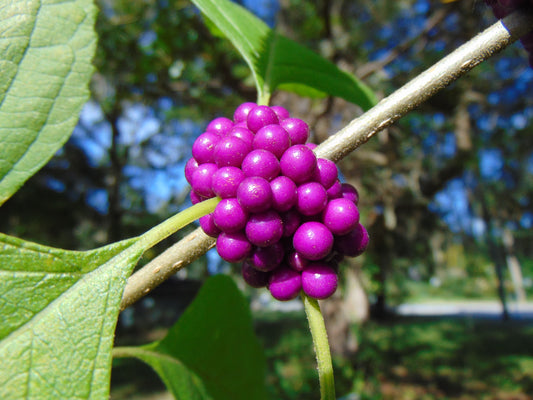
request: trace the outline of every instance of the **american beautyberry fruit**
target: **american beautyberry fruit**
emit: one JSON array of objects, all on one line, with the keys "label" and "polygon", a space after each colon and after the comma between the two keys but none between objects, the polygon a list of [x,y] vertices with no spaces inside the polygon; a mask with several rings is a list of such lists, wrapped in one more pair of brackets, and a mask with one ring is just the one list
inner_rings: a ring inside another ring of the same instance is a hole
[{"label": "american beautyberry fruit", "polygon": [[235,126],[230,131],[226,136],[230,136],[236,137],[242,140],[248,144],[252,147],[253,139],[254,139],[254,135],[247,127]]},{"label": "american beautyberry fruit", "polygon": [[351,201],[345,198],[341,198],[335,199],[329,201],[325,208],[322,216],[322,220],[325,226],[335,235],[343,235],[347,234],[355,228],[359,221],[359,212],[355,204]]},{"label": "american beautyberry fruit", "polygon": [[272,207],[277,211],[284,212],[290,210],[296,203],[298,198],[297,195],[297,186],[292,180],[285,176],[279,176],[273,179],[270,183],[272,191],[272,198],[273,196]]},{"label": "american beautyberry fruit", "polygon": [[316,299],[325,299],[331,296],[336,291],[338,283],[337,272],[329,265],[322,262],[310,263],[303,271],[301,275],[303,291],[309,296]]},{"label": "american beautyberry fruit", "polygon": [[259,129],[255,135],[253,142],[253,149],[263,149],[269,151],[279,159],[283,154],[291,145],[291,141],[289,135],[286,130],[279,125],[275,124],[271,124]]},{"label": "american beautyberry fruit", "polygon": [[240,262],[246,259],[251,252],[252,246],[244,234],[241,232],[230,233],[222,232],[218,237],[216,243],[217,251],[221,258],[228,262]]},{"label": "american beautyberry fruit", "polygon": [[219,167],[228,166],[241,167],[242,162],[247,155],[251,150],[251,146],[243,140],[234,136],[228,136],[221,138],[215,147],[213,157],[214,161]]},{"label": "american beautyberry fruit", "polygon": [[207,132],[212,132],[216,133],[221,136],[223,136],[228,132],[230,131],[233,126],[233,122],[229,119],[224,117],[218,117],[220,118],[216,118],[209,123],[206,129]]},{"label": "american beautyberry fruit", "polygon": [[242,263],[241,269],[241,273],[243,278],[246,283],[252,287],[257,288],[265,287],[268,283],[271,273],[267,272],[260,271],[252,266],[249,262],[246,261]]},{"label": "american beautyberry fruit", "polygon": [[319,158],[317,161],[317,167],[315,170],[313,179],[318,182],[327,190],[337,181],[338,177],[338,170],[336,164],[330,160]]},{"label": "american beautyberry fruit", "polygon": [[213,213],[213,219],[216,226],[223,232],[237,232],[243,229],[246,225],[248,218],[248,213],[239,203],[236,198],[230,198],[226,199],[223,199],[217,204]]},{"label": "american beautyberry fruit", "polygon": [[311,221],[303,223],[296,231],[293,238],[293,243],[294,249],[300,253],[304,257],[310,260],[319,260],[327,256],[330,252],[333,246],[333,235],[326,226],[318,222]]},{"label": "american beautyberry fruit", "polygon": [[282,266],[271,273],[268,285],[268,288],[273,297],[281,301],[287,301],[293,299],[298,296],[302,286],[301,274],[294,270],[285,266]]},{"label": "american beautyberry fruit", "polygon": [[205,132],[198,137],[195,141],[192,147],[192,154],[194,158],[199,164],[206,163],[214,163],[214,152],[216,146],[220,140],[220,135],[216,133],[212,132]]},{"label": "american beautyberry fruit", "polygon": [[206,163],[198,166],[192,176],[192,180],[191,184],[192,188],[198,195],[209,198],[215,196],[212,187],[212,179],[218,168],[215,164],[211,163]]},{"label": "american beautyberry fruit", "polygon": [[289,118],[290,116],[289,112],[284,107],[280,106],[272,106],[269,108],[275,112],[278,117],[279,121],[283,121],[285,119]]},{"label": "american beautyberry fruit", "polygon": [[243,208],[250,212],[255,213],[266,211],[272,206],[272,190],[269,182],[265,179],[258,176],[246,178],[242,181],[237,189],[236,197]]},{"label": "american beautyberry fruit", "polygon": [[212,182],[212,189],[216,195],[222,198],[227,198],[236,197],[237,189],[242,181],[245,179],[244,173],[239,168],[230,166],[226,166],[218,169],[213,175]]},{"label": "american beautyberry fruit", "polygon": [[205,215],[199,219],[200,226],[201,226],[203,231],[209,236],[216,238],[221,232],[221,230],[215,225],[212,214],[209,214]]},{"label": "american beautyberry fruit", "polygon": [[267,125],[274,124],[278,124],[279,120],[275,112],[267,106],[257,106],[250,110],[247,116],[247,125],[250,130],[254,133],[258,132],[261,128]]},{"label": "american beautyberry fruit", "polygon": [[299,253],[295,251],[294,251],[287,255],[287,262],[289,266],[297,271],[302,271],[309,265],[310,261],[304,257]]},{"label": "american beautyberry fruit", "polygon": [[335,246],[336,250],[345,255],[349,257],[354,257],[358,256],[364,252],[369,243],[369,236],[367,231],[365,227],[361,224],[357,224],[355,228],[350,232],[345,235],[335,237]]},{"label": "american beautyberry fruit", "polygon": [[312,150],[308,147],[304,145],[298,144],[291,147],[285,151],[280,160],[280,166],[282,174],[290,178],[297,184],[303,183],[312,177],[317,163],[316,157]]},{"label": "american beautyberry fruit", "polygon": [[305,122],[300,119],[294,118],[288,118],[283,120],[280,124],[288,133],[290,138],[293,145],[298,144],[305,144],[309,137],[309,127]]},{"label": "american beautyberry fruit", "polygon": [[253,249],[249,260],[252,266],[257,269],[261,271],[270,271],[278,267],[282,261],[284,257],[285,253],[284,246],[279,242],[277,242],[272,245],[265,247],[257,247]]},{"label": "american beautyberry fruit", "polygon": [[297,192],[297,208],[300,213],[306,216],[316,215],[322,211],[326,206],[328,199],[326,191],[320,183],[314,182],[308,182],[298,187]]},{"label": "american beautyberry fruit", "polygon": [[270,181],[279,175],[280,171],[280,163],[274,154],[264,149],[259,149],[253,150],[243,160],[241,168],[246,176],[260,176]]},{"label": "american beautyberry fruit", "polygon": [[246,102],[237,107],[235,111],[233,116],[233,120],[237,123],[241,122],[246,121],[247,117],[249,113],[253,108],[257,107],[257,104],[252,102]]},{"label": "american beautyberry fruit", "polygon": [[281,239],[283,231],[283,226],[281,218],[275,211],[267,211],[263,213],[252,214],[249,218],[245,228],[246,236],[251,243],[257,246],[262,247],[269,246],[277,242]]},{"label": "american beautyberry fruit", "polygon": [[341,188],[341,196],[351,201],[355,204],[357,205],[358,204],[359,196],[357,189],[355,187],[348,183],[342,183]]}]

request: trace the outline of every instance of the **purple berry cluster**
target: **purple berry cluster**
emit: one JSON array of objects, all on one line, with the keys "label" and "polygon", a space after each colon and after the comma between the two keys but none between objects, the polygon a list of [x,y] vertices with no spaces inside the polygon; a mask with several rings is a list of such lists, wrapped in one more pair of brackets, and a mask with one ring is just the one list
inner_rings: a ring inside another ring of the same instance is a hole
[{"label": "purple berry cluster", "polygon": [[[530,13],[533,9],[533,0],[485,0],[485,3],[491,7],[496,18],[501,19],[513,12],[519,10],[529,10]],[[533,31],[530,31],[529,33],[521,37],[520,41],[529,55],[529,64],[533,69]]]},{"label": "purple berry cluster", "polygon": [[242,263],[242,277],[252,287],[267,287],[274,298],[285,301],[295,298],[301,291],[314,298],[323,299],[332,295],[337,287],[337,265],[344,256],[354,257],[361,254],[369,243],[366,229],[359,223],[358,192],[353,186],[339,181],[337,166],[331,160],[316,158],[313,148],[317,146],[308,142],[310,128],[304,121],[290,117],[289,112],[281,106],[261,106],[248,102],[240,105],[234,112],[233,120],[224,117],[216,118],[208,124],[206,131],[197,138],[192,148],[192,157],[186,164],[185,175],[192,188],[190,196],[193,204],[218,195],[221,200],[212,213],[200,218],[200,225],[206,234],[217,238],[216,247],[220,257],[229,262]]}]

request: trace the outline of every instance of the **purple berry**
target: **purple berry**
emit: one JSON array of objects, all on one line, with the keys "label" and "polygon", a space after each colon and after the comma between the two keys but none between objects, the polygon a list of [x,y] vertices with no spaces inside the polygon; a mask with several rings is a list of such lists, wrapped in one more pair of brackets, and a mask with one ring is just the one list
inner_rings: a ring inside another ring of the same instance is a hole
[{"label": "purple berry", "polygon": [[253,108],[257,107],[257,104],[252,102],[245,102],[238,106],[234,113],[233,118],[236,124],[237,123],[241,122],[245,122],[249,113]]},{"label": "purple berry", "polygon": [[275,112],[280,122],[281,121],[290,117],[289,111],[284,108],[285,107],[279,106],[273,106],[269,107]]},{"label": "purple berry", "polygon": [[261,271],[270,271],[274,269],[279,266],[282,261],[284,257],[284,246],[279,242],[277,242],[272,245],[267,247],[257,247],[253,249],[250,258],[250,262],[253,267]]},{"label": "purple berry", "polygon": [[226,136],[221,139],[216,146],[214,152],[214,161],[219,167],[228,166],[241,167],[242,162],[246,156],[251,150],[251,146],[245,142],[245,141],[234,136]]},{"label": "purple berry", "polygon": [[342,183],[341,188],[341,193],[342,197],[343,197],[353,202],[353,203],[357,205],[358,204],[359,196],[358,192],[356,188],[350,184],[346,183]]},{"label": "purple berry", "polygon": [[268,151],[261,149],[253,150],[243,160],[241,168],[246,176],[250,177],[253,176],[257,176],[262,177],[269,181],[270,181],[279,175],[280,171],[280,163],[275,155]]},{"label": "purple berry", "polygon": [[267,272],[260,271],[255,268],[249,263],[245,261],[242,264],[241,269],[241,273],[243,278],[246,283],[252,287],[257,288],[265,287],[268,283],[271,273]]},{"label": "purple berry", "polygon": [[191,185],[194,191],[201,196],[209,198],[214,196],[214,193],[212,189],[212,179],[218,168],[215,164],[211,163],[206,163],[198,166],[198,167],[192,176],[192,181]]},{"label": "purple berry", "polygon": [[368,233],[366,229],[362,224],[358,224],[352,231],[345,235],[335,237],[335,249],[341,253],[349,257],[354,257],[358,256],[364,252],[367,247],[369,243],[369,237]]},{"label": "purple berry", "polygon": [[198,137],[193,144],[192,149],[192,153],[193,157],[197,160],[198,164],[209,163],[214,163],[214,152],[216,146],[220,140],[220,136],[216,133],[212,132],[205,132]]},{"label": "purple berry", "polygon": [[305,145],[298,144],[291,147],[285,151],[280,160],[280,166],[282,174],[288,177],[298,184],[308,181],[312,177],[317,164],[316,157],[312,150]]},{"label": "purple berry", "polygon": [[308,260],[299,253],[295,251],[292,251],[287,257],[287,262],[291,268],[295,269],[295,270],[300,272],[304,270],[309,264],[309,260]]},{"label": "purple berry", "polygon": [[333,199],[342,197],[342,185],[339,180],[335,180],[337,181],[328,189],[327,190],[328,197],[329,199]]},{"label": "purple berry", "polygon": [[269,182],[265,179],[261,177],[248,177],[243,180],[237,189],[237,198],[242,207],[248,211],[256,213],[266,211],[272,206],[272,190]]},{"label": "purple berry", "polygon": [[246,225],[248,217],[248,213],[246,212],[235,198],[230,198],[226,199],[222,199],[216,206],[213,213],[214,224],[223,232],[236,232],[242,230]]},{"label": "purple berry", "polygon": [[250,130],[255,133],[264,126],[272,124],[278,124],[279,122],[278,118],[275,112],[267,106],[257,106],[251,110],[247,116],[247,125]]},{"label": "purple berry", "polygon": [[331,296],[336,291],[338,283],[338,278],[334,269],[326,263],[316,262],[318,263],[312,263],[305,268],[305,270],[301,273],[302,281],[302,288],[305,294],[316,299],[325,299]]},{"label": "purple berry", "polygon": [[294,270],[285,266],[286,267],[281,267],[272,272],[268,284],[268,288],[272,296],[278,300],[283,301],[287,301],[297,297],[302,287],[301,274]]},{"label": "purple berry", "polygon": [[222,198],[227,198],[236,197],[238,187],[245,177],[241,169],[237,168],[238,167],[226,166],[218,169],[213,176],[212,183],[212,189],[216,195]]},{"label": "purple berry", "polygon": [[318,147],[318,145],[314,143],[310,142],[309,142],[305,144],[309,149],[314,150]]},{"label": "purple berry", "polygon": [[290,146],[291,142],[289,135],[280,125],[274,124],[265,126],[256,132],[253,142],[253,149],[263,149],[271,152],[279,159]]},{"label": "purple berry", "polygon": [[305,144],[309,137],[309,126],[303,120],[295,118],[289,118],[282,120],[280,125],[287,131],[290,137],[292,145],[299,144]]},{"label": "purple berry", "polygon": [[263,213],[252,214],[247,223],[245,228],[246,236],[251,243],[260,247],[264,247],[272,245],[281,239],[283,231],[283,224],[280,215],[274,211],[267,211]]},{"label": "purple berry", "polygon": [[240,262],[247,258],[251,251],[252,247],[251,243],[247,239],[244,233],[241,232],[229,233],[222,232],[218,237],[216,243],[217,251],[221,258],[228,262]]},{"label": "purple berry", "polygon": [[335,235],[344,235],[352,231],[359,222],[359,212],[355,204],[351,201],[345,198],[340,198],[338,199],[333,199],[329,201],[325,208],[322,216],[322,220],[325,226]]},{"label": "purple berry", "polygon": [[192,180],[192,176],[194,172],[198,167],[198,163],[194,158],[190,158],[187,162],[184,169],[185,177],[188,183],[191,184]]},{"label": "purple berry", "polygon": [[247,127],[235,126],[233,127],[231,131],[226,135],[232,137],[230,136],[236,137],[242,140],[247,143],[252,147],[253,139],[254,139],[254,135]]},{"label": "purple berry", "polygon": [[283,225],[283,237],[292,237],[300,225],[301,219],[300,214],[296,210],[292,209],[287,212],[283,213],[280,215],[282,219]]},{"label": "purple berry", "polygon": [[302,254],[302,256],[310,260],[319,260],[327,256],[330,252],[333,246],[333,235],[326,226],[318,222],[311,221],[303,223],[296,231],[293,238],[293,245],[295,250]]},{"label": "purple berry", "polygon": [[191,203],[194,205],[207,199],[207,197],[200,196],[200,195],[193,190],[191,190],[190,195]]},{"label": "purple berry", "polygon": [[270,184],[272,191],[273,199],[272,204],[272,208],[277,211],[284,212],[289,210],[296,204],[297,200],[297,189],[296,185],[292,180],[285,176],[279,176],[273,179]]},{"label": "purple berry", "polygon": [[315,170],[313,179],[321,184],[326,190],[330,188],[337,181],[338,177],[338,170],[336,164],[330,160],[319,158],[317,161],[317,167]]},{"label": "purple berry", "polygon": [[314,182],[308,182],[298,187],[297,192],[297,208],[300,213],[306,216],[310,216],[318,214],[325,208],[328,201],[328,197],[325,189],[320,183]]},{"label": "purple berry", "polygon": [[233,126],[233,122],[229,119],[224,117],[218,117],[220,118],[216,118],[209,123],[206,129],[207,132],[212,132],[216,133],[221,136],[223,136],[228,132],[230,131]]},{"label": "purple berry", "polygon": [[200,218],[199,221],[201,227],[205,234],[212,237],[216,238],[221,232],[221,230],[214,224],[213,215],[211,214],[207,214]]}]

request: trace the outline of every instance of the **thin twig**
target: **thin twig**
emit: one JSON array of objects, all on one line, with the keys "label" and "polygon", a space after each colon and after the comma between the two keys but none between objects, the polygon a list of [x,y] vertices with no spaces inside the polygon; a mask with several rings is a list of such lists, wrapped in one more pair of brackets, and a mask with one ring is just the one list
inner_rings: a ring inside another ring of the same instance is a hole
[{"label": "thin twig", "polygon": [[[417,77],[396,91],[360,117],[352,121],[344,128],[321,144],[315,151],[317,156],[337,162],[368,140],[375,134],[389,126],[441,90],[482,62],[503,49],[533,28],[533,14],[513,13],[490,27],[460,47]],[[164,252],[130,277],[126,286],[120,309],[124,309],[148,293],[178,270],[198,258],[214,245],[214,240],[198,229]]]}]

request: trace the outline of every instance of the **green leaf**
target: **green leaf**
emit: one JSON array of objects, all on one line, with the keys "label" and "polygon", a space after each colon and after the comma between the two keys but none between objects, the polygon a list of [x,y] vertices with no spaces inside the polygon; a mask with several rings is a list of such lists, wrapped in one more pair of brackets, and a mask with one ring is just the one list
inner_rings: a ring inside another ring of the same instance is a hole
[{"label": "green leaf", "polygon": [[39,170],[57,151],[69,137],[77,121],[82,107],[89,97],[88,83],[93,71],[91,62],[96,46],[96,36],[94,29],[96,10],[92,0],[13,0],[3,3],[0,9],[0,144],[0,205],[6,201],[25,181]]},{"label": "green leaf", "polygon": [[370,89],[352,75],[342,70],[326,59],[308,49],[270,29],[266,24],[242,7],[228,0],[192,0],[209,20],[208,26],[214,24],[218,29],[217,33],[222,32],[232,43],[243,57],[251,69],[257,87],[259,101],[264,102],[269,99],[272,92],[283,84],[291,84],[282,87],[286,89],[297,88],[301,94],[303,85],[315,90],[311,94],[316,97],[316,91],[343,98],[348,101],[357,104],[366,110],[376,104],[376,97]]},{"label": "green leaf", "polygon": [[265,378],[265,357],[254,333],[248,304],[231,278],[219,274],[208,279],[193,302],[163,340],[141,347],[116,348],[115,356],[124,356],[137,357],[150,365],[160,376],[176,399],[257,400],[266,399]]},{"label": "green leaf", "polygon": [[71,399],[108,398],[111,361],[111,352],[122,292],[127,278],[143,252],[139,239],[131,239],[88,252],[75,252],[51,248],[0,234],[0,320],[2,320],[0,350],[0,399]]}]

